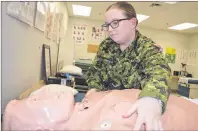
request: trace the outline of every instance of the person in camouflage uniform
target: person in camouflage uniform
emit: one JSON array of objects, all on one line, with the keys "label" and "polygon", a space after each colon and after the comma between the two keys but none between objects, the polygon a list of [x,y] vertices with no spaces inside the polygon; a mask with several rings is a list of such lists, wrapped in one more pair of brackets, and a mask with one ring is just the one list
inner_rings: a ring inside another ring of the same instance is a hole
[{"label": "person in camouflage uniform", "polygon": [[[95,91],[101,91],[117,89],[119,90],[133,88],[140,89],[142,90],[139,96],[139,102],[137,102],[136,107],[132,107],[132,108],[125,117],[131,116],[135,110],[142,116],[138,118],[136,125],[134,129],[140,129],[140,127],[144,122],[148,124],[148,129],[154,129],[154,125],[153,125],[148,121],[155,118],[158,111],[157,108],[150,108],[154,113],[151,118],[147,117],[148,112],[144,111],[145,113],[141,112],[139,108],[144,108],[146,109],[145,105],[148,104],[147,106],[154,106],[154,100],[159,100],[161,110],[160,112],[164,113],[170,92],[167,83],[171,73],[171,70],[164,58],[163,54],[158,46],[155,46],[155,42],[140,33],[136,28],[138,21],[136,17],[136,13],[132,5],[125,2],[117,2],[109,7],[105,13],[105,17],[106,23],[102,25],[103,30],[108,31],[109,37],[102,41],[93,63],[90,67],[85,77],[89,88]],[[142,98],[154,98],[156,99],[146,100]],[[160,130],[159,124],[156,130]],[[146,116],[141,115],[142,114]]]},{"label": "person in camouflage uniform", "polygon": [[142,90],[140,97],[149,96],[154,97],[161,100],[164,108],[165,108],[169,94],[169,89],[167,85],[167,80],[170,74],[170,69],[164,58],[164,57],[159,48],[154,45],[155,43],[150,39],[142,35],[137,31],[137,38],[123,53],[117,44],[110,38],[105,39],[99,46],[99,50],[92,65],[86,75],[86,81],[88,84],[89,88],[95,88],[98,90],[104,91],[105,90],[120,89],[137,88]]}]

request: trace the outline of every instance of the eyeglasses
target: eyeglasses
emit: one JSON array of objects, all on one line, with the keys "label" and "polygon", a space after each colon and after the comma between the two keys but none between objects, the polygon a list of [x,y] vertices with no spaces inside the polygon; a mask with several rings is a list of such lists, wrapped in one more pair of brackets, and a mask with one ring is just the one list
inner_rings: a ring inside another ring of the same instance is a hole
[{"label": "eyeglasses", "polygon": [[107,24],[103,24],[102,27],[102,28],[104,31],[108,31],[109,29],[109,24],[113,30],[114,29],[118,27],[119,26],[119,22],[125,20],[129,20],[132,18],[124,18],[126,19],[122,19],[114,20],[111,22]]}]

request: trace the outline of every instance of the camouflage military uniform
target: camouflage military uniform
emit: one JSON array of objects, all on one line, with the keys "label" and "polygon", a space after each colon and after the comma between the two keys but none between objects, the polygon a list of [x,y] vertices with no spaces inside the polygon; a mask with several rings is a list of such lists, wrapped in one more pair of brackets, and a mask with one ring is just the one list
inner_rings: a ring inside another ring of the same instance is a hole
[{"label": "camouflage military uniform", "polygon": [[161,100],[162,104],[162,111],[164,112],[169,95],[169,89],[167,85],[167,79],[169,78],[171,70],[166,61],[163,55],[160,51],[159,47],[154,46],[155,43],[150,39],[142,35],[137,30],[137,37],[128,48],[123,51],[120,50],[119,45],[109,38],[106,39],[100,44],[99,49],[93,63],[89,69],[86,75],[86,81],[90,89],[91,88],[95,88],[99,90],[125,89],[132,88],[137,88],[142,90],[139,96],[141,98],[147,96],[153,97]]}]

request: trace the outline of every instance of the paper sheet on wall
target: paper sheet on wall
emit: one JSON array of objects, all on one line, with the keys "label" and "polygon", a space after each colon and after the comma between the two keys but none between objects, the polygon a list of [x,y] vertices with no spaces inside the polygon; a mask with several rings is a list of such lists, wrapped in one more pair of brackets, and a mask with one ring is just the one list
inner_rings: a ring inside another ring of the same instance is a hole
[{"label": "paper sheet on wall", "polygon": [[99,46],[99,45],[92,44],[88,44],[87,51],[89,53],[97,53]]},{"label": "paper sheet on wall", "polygon": [[37,2],[37,7],[35,21],[35,27],[40,30],[43,31],[44,31],[45,27],[45,20],[46,16],[45,15],[47,11],[48,6],[46,2]]},{"label": "paper sheet on wall", "polygon": [[44,33],[45,37],[46,37],[54,41],[55,41],[59,42],[58,41],[65,36],[66,26],[66,20],[65,22],[66,18],[66,15],[64,11],[60,11],[60,9],[58,12],[59,7],[60,6],[58,6],[53,2],[48,2],[47,4],[45,16],[46,16],[45,24],[45,28]]},{"label": "paper sheet on wall", "polygon": [[45,35],[46,37],[51,39],[54,40],[58,40],[59,38],[63,38],[65,34],[65,27],[61,24],[65,23],[63,22],[64,18],[64,14],[60,13],[55,13],[55,14],[51,12],[48,12],[47,14],[47,18],[45,28]]},{"label": "paper sheet on wall", "polygon": [[93,26],[92,25],[91,36],[91,42],[94,43],[98,43],[98,44],[102,42],[105,38],[105,33],[102,29],[101,27]]},{"label": "paper sheet on wall", "polygon": [[72,34],[73,40],[74,40],[76,44],[84,44],[86,40],[87,36],[88,28],[87,30],[87,25],[83,24],[74,24],[72,28]]},{"label": "paper sheet on wall", "polygon": [[15,18],[32,26],[34,25],[35,12],[36,8],[36,2],[24,2],[20,1],[22,2],[9,2],[8,6],[7,7],[7,11],[8,15],[9,15]]},{"label": "paper sheet on wall", "polygon": [[188,54],[189,52],[185,50],[181,50],[181,54],[180,59],[181,63],[185,63],[186,64],[188,60]]},{"label": "paper sheet on wall", "polygon": [[189,51],[188,56],[187,65],[196,65],[196,62],[197,58],[196,60],[197,56],[197,52],[195,51]]},{"label": "paper sheet on wall", "polygon": [[174,48],[169,47],[167,48],[166,49],[165,57],[168,63],[175,63],[176,57],[176,49]]},{"label": "paper sheet on wall", "polygon": [[197,55],[197,51],[195,51],[189,50],[191,51],[185,50],[178,50],[178,54],[177,59],[180,60],[181,63],[184,63],[188,65],[196,65]]}]

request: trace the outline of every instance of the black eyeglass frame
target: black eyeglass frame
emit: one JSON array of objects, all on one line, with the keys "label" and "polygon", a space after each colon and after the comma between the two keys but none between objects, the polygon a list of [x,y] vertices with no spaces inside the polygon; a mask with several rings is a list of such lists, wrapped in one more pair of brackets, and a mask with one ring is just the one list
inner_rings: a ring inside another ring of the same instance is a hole
[{"label": "black eyeglass frame", "polygon": [[[114,29],[118,27],[119,27],[119,23],[124,20],[129,20],[133,18],[123,18],[125,19],[120,19],[114,20],[107,24],[104,24],[101,26],[103,30],[105,30],[103,29],[108,27],[108,29],[104,31],[108,31],[109,29],[109,24],[113,30]],[[110,24],[113,22],[114,22],[117,21],[118,23],[116,27],[114,27]]]}]

